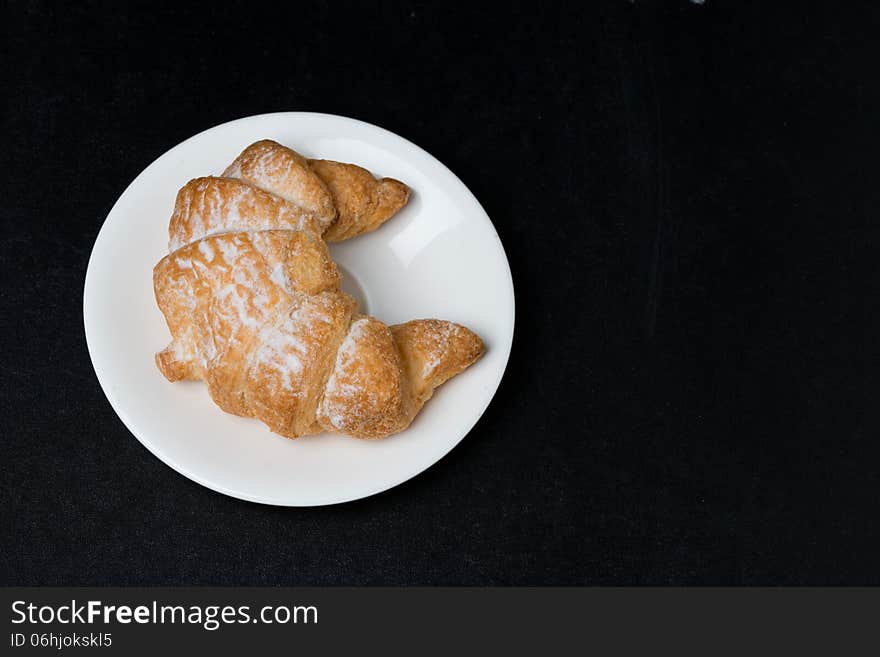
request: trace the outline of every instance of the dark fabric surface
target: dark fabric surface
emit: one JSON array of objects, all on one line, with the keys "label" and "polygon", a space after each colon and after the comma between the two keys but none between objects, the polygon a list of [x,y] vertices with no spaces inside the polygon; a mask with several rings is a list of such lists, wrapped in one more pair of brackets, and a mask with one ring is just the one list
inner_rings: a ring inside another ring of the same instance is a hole
[{"label": "dark fabric surface", "polygon": [[[868,3],[806,14],[802,4],[708,2],[611,2],[561,10],[547,3],[500,12],[472,5],[440,11],[410,3],[355,8],[319,3],[207,5],[10,3],[0,21],[2,277],[2,503],[0,584],[880,584],[877,302],[880,192],[875,157],[880,145],[879,12]],[[284,109],[339,113],[381,125],[423,146],[457,173],[486,207],[507,249],[517,290],[517,331],[509,370],[488,412],[452,454],[410,482],[364,501],[317,509],[269,508],[224,497],[183,478],[148,453],[113,414],[90,367],[81,320],[82,287],[91,245],[115,198],[144,167],[170,147],[205,128],[243,116]]]}]

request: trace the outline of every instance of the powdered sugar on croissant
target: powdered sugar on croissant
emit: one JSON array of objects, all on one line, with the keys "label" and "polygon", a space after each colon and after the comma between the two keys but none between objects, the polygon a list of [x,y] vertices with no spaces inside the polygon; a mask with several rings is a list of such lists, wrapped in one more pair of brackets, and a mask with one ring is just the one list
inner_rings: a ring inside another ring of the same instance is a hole
[{"label": "powdered sugar on croissant", "polygon": [[[255,189],[247,183],[209,177],[190,182],[180,193],[170,229],[172,251],[154,268],[154,290],[173,337],[172,343],[155,357],[158,367],[169,380],[204,379],[215,402],[229,413],[262,419],[273,432],[293,438],[327,429],[363,438],[381,438],[406,428],[437,387],[482,356],[483,344],[473,332],[449,321],[417,320],[390,327],[371,317],[359,315],[355,300],[339,290],[339,275],[313,216],[245,189]],[[295,198],[294,208],[307,207]]]},{"label": "powdered sugar on croissant", "polygon": [[178,193],[173,213],[169,225],[169,250],[173,250],[208,235],[235,230],[264,230],[277,229],[306,230],[320,235],[322,228],[321,223],[314,215],[293,203],[239,180],[228,178],[206,177],[191,180]]},{"label": "powdered sugar on croissant", "polygon": [[356,165],[325,160],[308,160],[294,151],[271,140],[261,140],[247,147],[223,173],[224,177],[242,180],[295,204],[313,215],[326,241],[340,241],[377,229],[407,203],[410,192],[407,186],[399,181],[389,178],[378,180],[368,171]]}]

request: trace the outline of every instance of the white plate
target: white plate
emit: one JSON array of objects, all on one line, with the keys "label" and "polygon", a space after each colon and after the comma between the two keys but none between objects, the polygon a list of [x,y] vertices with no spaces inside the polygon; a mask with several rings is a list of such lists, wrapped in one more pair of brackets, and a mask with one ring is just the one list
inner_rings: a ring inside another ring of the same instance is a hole
[{"label": "white plate", "polygon": [[[261,115],[233,121],[202,132],[168,151],[143,171],[117,200],[97,237],[87,271],[84,294],[85,332],[93,365],[108,400],[130,431],[161,460],[190,479],[227,495],[267,504],[303,506],[337,503],[369,496],[406,481],[439,460],[467,434],[487,407],[500,382],[510,353],[514,326],[514,294],[509,266],[501,242],[484,210],[462,182],[439,161],[407,140],[371,124],[332,115],[293,112]],[[290,441],[271,433],[261,422],[225,414],[214,405],[201,382],[168,383],[157,370],[152,356],[167,345],[170,335],[154,300],[151,271],[166,252],[168,223],[177,190],[190,178],[220,173],[246,145],[270,137],[308,156],[358,163],[379,175],[401,179],[414,190],[409,204],[378,231],[331,247],[331,251],[344,276],[343,288],[359,296],[367,312],[389,324],[429,317],[453,320],[472,328],[487,344],[486,356],[440,388],[405,432],[381,441],[363,441],[330,433]]]}]

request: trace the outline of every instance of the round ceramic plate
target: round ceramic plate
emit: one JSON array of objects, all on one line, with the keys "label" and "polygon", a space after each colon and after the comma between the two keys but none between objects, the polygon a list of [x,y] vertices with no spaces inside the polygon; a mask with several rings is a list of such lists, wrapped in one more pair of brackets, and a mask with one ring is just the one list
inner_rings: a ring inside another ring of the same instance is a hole
[{"label": "round ceramic plate", "polygon": [[[498,387],[510,353],[514,327],[514,295],[510,270],[501,242],[486,213],[464,184],[439,161],[407,140],[376,126],[338,116],[297,112],[261,115],[237,120],[207,130],[174,147],[146,168],[116,201],[96,240],[87,271],[84,295],[85,332],[93,365],[107,398],[126,426],[152,453],[183,475],[223,494],[267,504],[303,506],[337,503],[369,496],[406,481],[438,461],[464,437],[485,410]],[[250,142],[269,137],[307,156],[356,163],[377,174],[403,180],[414,190],[407,207],[375,232],[330,247],[343,276],[343,288],[358,297],[364,311],[391,325],[418,318],[442,318],[466,325],[482,337],[488,350],[480,361],[439,388],[408,429],[385,440],[365,441],[328,433],[292,440],[276,436],[258,421],[226,414],[213,404],[202,382],[168,383],[158,371],[152,356],[168,344],[170,336],[153,296],[152,268],[167,252],[167,229],[177,190],[191,178],[220,173]]]}]

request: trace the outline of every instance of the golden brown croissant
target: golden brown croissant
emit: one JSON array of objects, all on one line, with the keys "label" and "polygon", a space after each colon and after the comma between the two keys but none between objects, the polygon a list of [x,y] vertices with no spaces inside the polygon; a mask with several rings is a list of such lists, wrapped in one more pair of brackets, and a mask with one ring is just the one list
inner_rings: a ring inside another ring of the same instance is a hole
[{"label": "golden brown croissant", "polygon": [[[320,235],[320,202],[306,202],[290,193],[294,206],[250,184],[226,178],[206,178],[193,180],[180,191],[169,228],[171,252],[154,268],[154,291],[174,340],[155,357],[158,367],[169,380],[204,379],[215,402],[229,413],[260,418],[274,432],[293,438],[323,430],[336,431],[363,438],[383,438],[406,428],[437,387],[481,357],[484,345],[474,333],[452,322],[429,319],[389,327],[374,318],[358,314],[356,301],[339,290],[339,274]],[[341,233],[347,235],[351,226],[366,230],[382,212],[349,214],[357,218]],[[336,191],[334,198],[356,197],[359,191]],[[345,185],[342,175],[334,177],[335,185]],[[315,190],[314,185],[303,185],[300,189]]]},{"label": "golden brown croissant", "polygon": [[376,229],[407,203],[410,193],[408,187],[397,180],[386,178],[378,180],[368,171],[356,165],[325,160],[308,160],[294,151],[271,140],[261,140],[247,147],[223,173],[223,177],[240,179],[297,205],[306,212],[312,214],[326,241],[341,241]]}]

